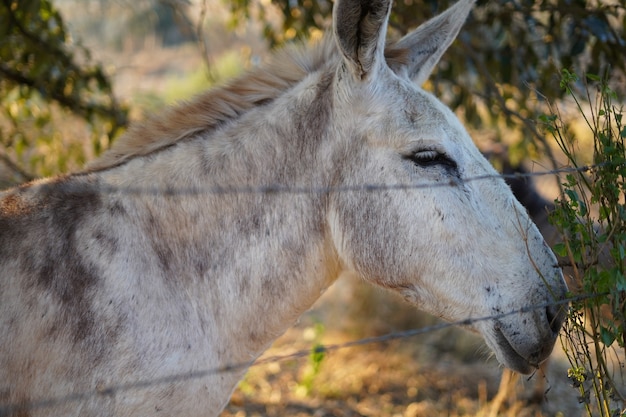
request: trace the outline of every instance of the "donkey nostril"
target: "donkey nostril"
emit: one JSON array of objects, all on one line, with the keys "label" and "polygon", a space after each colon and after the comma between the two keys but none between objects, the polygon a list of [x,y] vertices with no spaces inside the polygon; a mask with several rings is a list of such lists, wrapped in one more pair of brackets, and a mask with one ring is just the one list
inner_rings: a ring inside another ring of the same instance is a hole
[{"label": "donkey nostril", "polygon": [[551,305],[546,308],[546,316],[550,327],[554,334],[558,334],[560,330],[564,320],[564,316],[563,307],[560,305]]}]

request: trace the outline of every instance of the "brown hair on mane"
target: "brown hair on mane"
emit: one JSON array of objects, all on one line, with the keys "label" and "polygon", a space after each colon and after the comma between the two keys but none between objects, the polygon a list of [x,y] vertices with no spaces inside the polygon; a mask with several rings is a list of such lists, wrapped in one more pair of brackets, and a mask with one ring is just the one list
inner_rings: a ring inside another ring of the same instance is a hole
[{"label": "brown hair on mane", "polygon": [[[191,100],[169,108],[157,115],[152,115],[144,121],[132,125],[126,133],[114,143],[111,148],[87,166],[87,172],[103,170],[122,164],[133,157],[150,154],[200,132],[210,130],[229,120],[236,118],[250,109],[258,105],[274,99],[299,82],[308,74],[317,71],[337,56],[335,44],[332,37],[327,36],[321,41],[307,48],[293,47],[283,49],[273,54],[268,62],[235,79],[224,86],[212,89],[197,96]],[[389,63],[395,62],[400,63],[406,59],[406,51],[388,46],[384,52]]]}]

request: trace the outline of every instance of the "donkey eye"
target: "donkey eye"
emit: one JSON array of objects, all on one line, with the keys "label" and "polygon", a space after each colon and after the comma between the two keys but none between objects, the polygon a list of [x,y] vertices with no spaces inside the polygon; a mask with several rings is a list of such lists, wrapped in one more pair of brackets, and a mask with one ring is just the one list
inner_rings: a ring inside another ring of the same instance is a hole
[{"label": "donkey eye", "polygon": [[457,165],[456,162],[443,153],[439,152],[435,150],[421,150],[405,157],[415,164],[421,167],[442,166],[451,169],[457,169]]}]

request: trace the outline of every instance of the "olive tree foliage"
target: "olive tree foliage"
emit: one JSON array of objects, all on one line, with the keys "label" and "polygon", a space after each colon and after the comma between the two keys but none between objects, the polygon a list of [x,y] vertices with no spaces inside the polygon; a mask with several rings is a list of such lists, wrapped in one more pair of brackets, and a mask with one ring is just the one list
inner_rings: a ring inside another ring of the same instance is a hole
[{"label": "olive tree foliage", "polygon": [[[626,12],[623,0],[479,0],[461,35],[446,56],[428,87],[453,107],[461,110],[470,124],[498,127],[505,122],[523,132],[507,142],[523,153],[547,150],[543,136],[536,127],[535,120],[544,110],[542,100],[559,98],[563,93],[559,86],[560,69],[565,68],[581,73],[609,74],[617,78],[624,77],[626,49]],[[101,66],[93,63],[88,50],[71,39],[61,16],[50,0],[0,0],[0,188],[39,176],[74,169],[107,147],[128,123],[128,109],[116,101],[110,80]],[[329,26],[333,2],[326,0],[235,0],[223,3],[230,8],[233,25],[258,18],[264,26],[264,35],[270,45],[275,46],[294,39],[316,36]],[[435,14],[446,9],[455,0],[396,0],[391,19],[390,36],[396,38]],[[128,3],[140,21],[148,21],[143,17],[147,9],[160,17],[158,6],[185,18],[192,9],[187,1],[169,0],[144,0]],[[192,0],[200,5],[202,14],[210,14],[209,0]],[[73,134],[66,134],[67,129],[74,129]]]},{"label": "olive tree foliage", "polygon": [[[454,108],[461,108],[470,124],[482,124],[492,115],[514,127],[524,127],[524,133],[513,145],[524,151],[543,150],[545,143],[543,136],[534,125],[538,115],[545,111],[542,102],[546,98],[552,100],[560,98],[564,93],[559,87],[560,70],[564,68],[583,73],[604,74],[608,72],[617,77],[624,75],[626,63],[626,9],[623,0],[479,0],[458,40],[447,53],[430,88]],[[251,0],[236,0],[229,2],[234,24],[252,17],[258,17],[265,21],[265,35],[271,44],[280,44],[293,38],[307,38],[329,25],[332,3],[327,0],[273,0],[266,2]],[[397,0],[392,10],[390,36],[399,37],[428,18],[448,8],[456,0]],[[282,18],[278,24],[269,18],[275,9]],[[481,106],[486,112],[479,112]]]},{"label": "olive tree foliage", "polygon": [[[100,65],[92,64],[89,50],[73,43],[66,29],[63,19],[50,0],[0,0],[0,188],[36,177],[76,168],[88,158],[100,152],[127,124],[127,109],[117,102],[112,92],[111,82]],[[72,142],[63,138],[69,130],[80,130],[82,134],[76,135],[92,140]]]}]

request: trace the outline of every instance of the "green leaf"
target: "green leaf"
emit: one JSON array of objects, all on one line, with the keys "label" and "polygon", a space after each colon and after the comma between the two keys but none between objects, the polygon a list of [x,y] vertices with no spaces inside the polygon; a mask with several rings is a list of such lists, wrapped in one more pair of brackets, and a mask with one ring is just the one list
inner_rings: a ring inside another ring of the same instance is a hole
[{"label": "green leaf", "polygon": [[567,194],[571,201],[576,202],[580,201],[578,195],[575,190],[570,189],[566,189],[565,192]]},{"label": "green leaf", "polygon": [[603,326],[600,326],[600,335],[602,342],[605,346],[610,347],[615,340],[616,337],[614,331]]},{"label": "green leaf", "polygon": [[626,291],[626,279],[623,274],[619,271],[615,274],[615,288],[619,291]]},{"label": "green leaf", "polygon": [[564,243],[556,243],[552,248],[555,253],[559,256],[563,257],[567,256],[567,245]]}]

